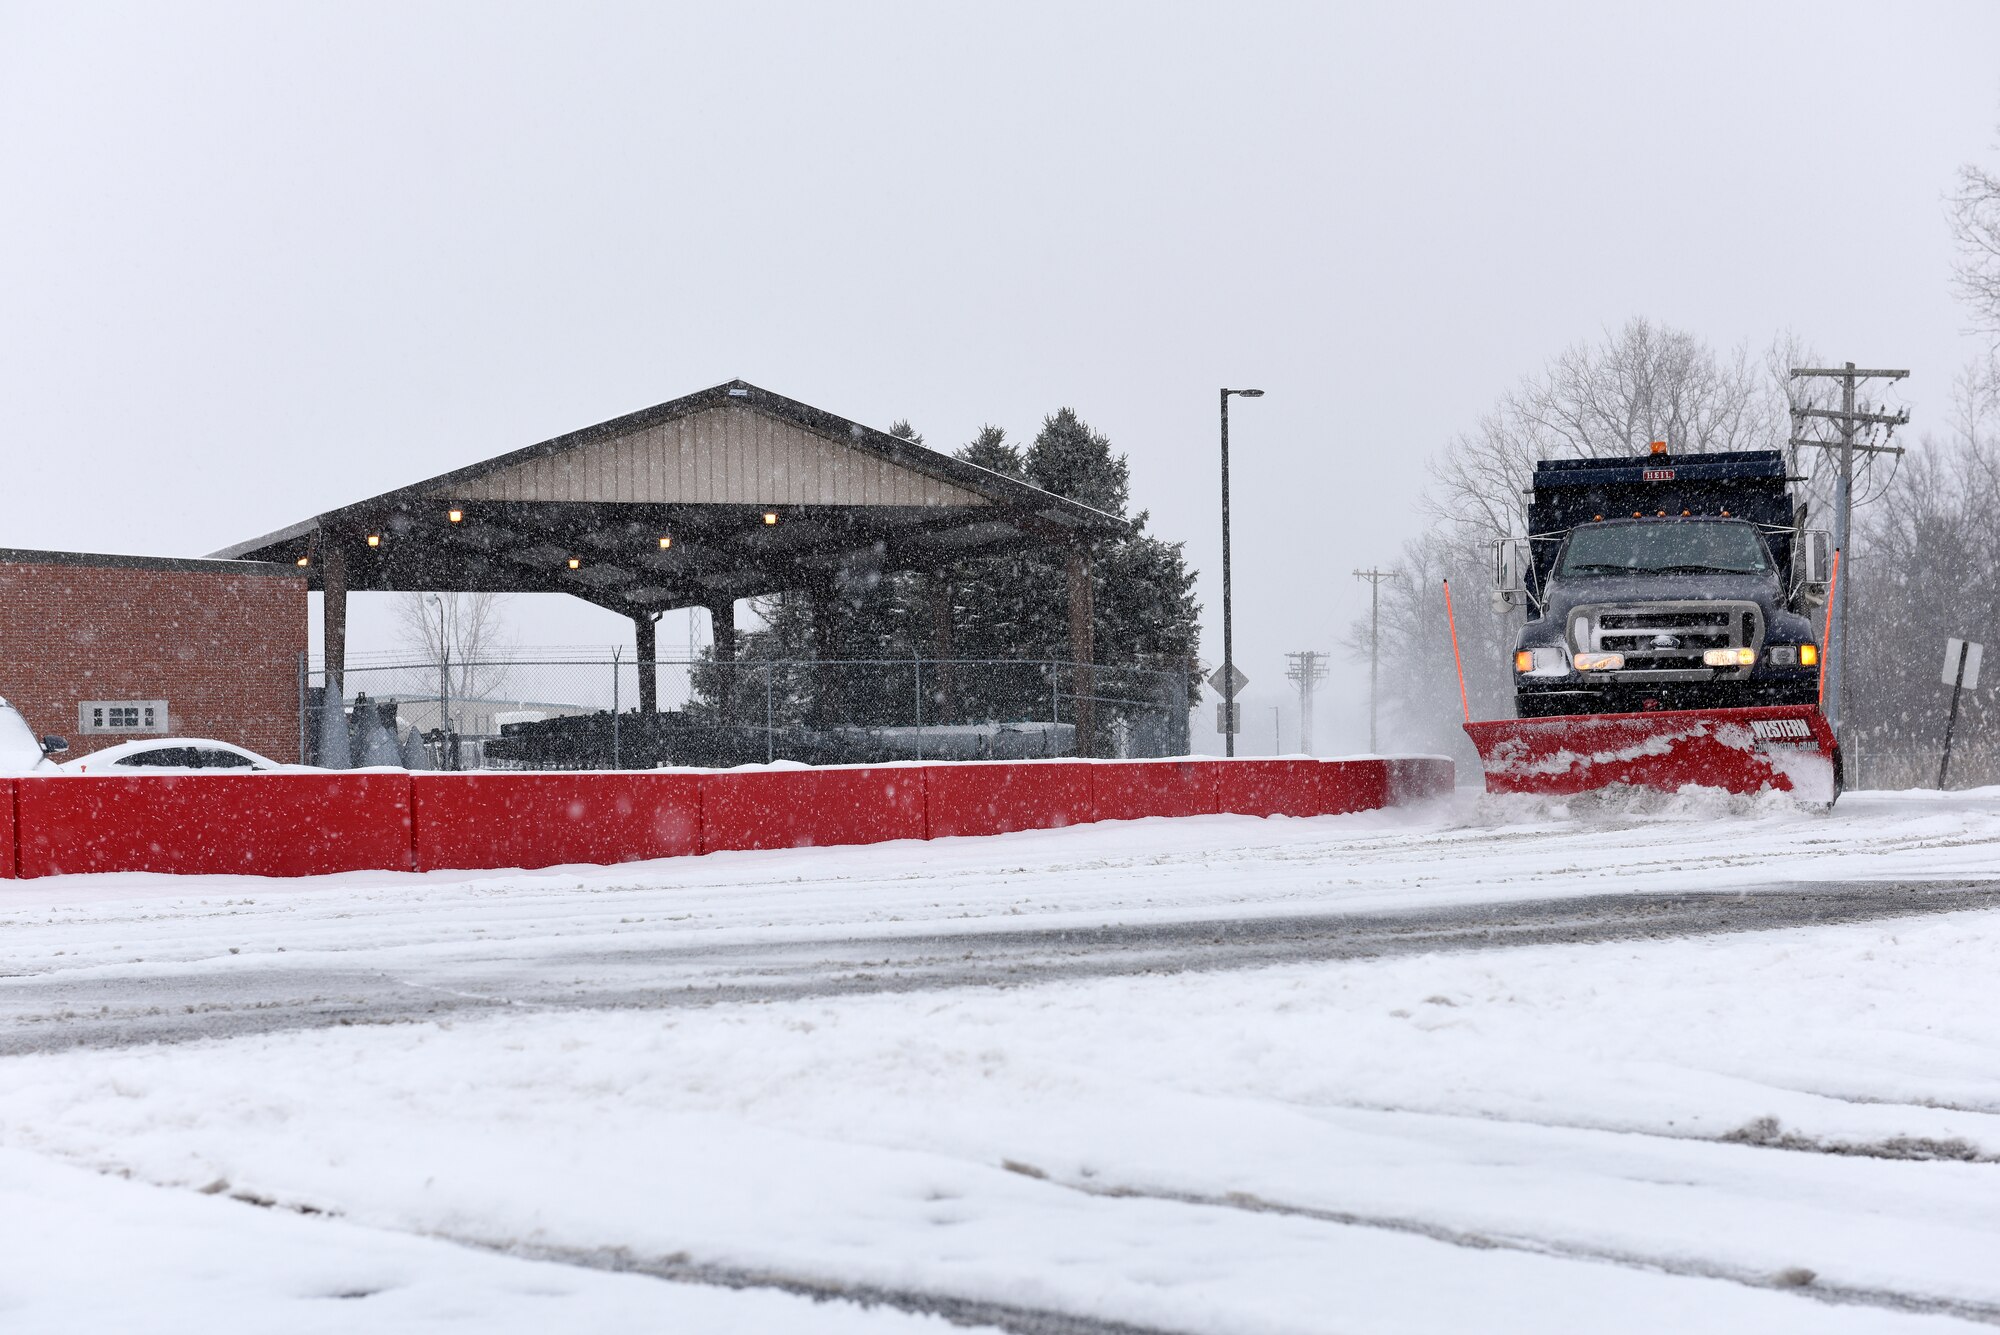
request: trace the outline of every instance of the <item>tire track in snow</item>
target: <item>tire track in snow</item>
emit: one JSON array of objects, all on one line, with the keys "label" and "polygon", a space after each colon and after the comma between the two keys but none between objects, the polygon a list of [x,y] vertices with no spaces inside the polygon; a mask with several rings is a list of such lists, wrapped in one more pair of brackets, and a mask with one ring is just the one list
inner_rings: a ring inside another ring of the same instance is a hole
[{"label": "tire track in snow", "polygon": [[1009,1160],[1003,1167],[1091,1196],[1182,1204],[1197,1207],[1302,1218],[1339,1226],[1365,1228],[1415,1235],[1451,1246],[1477,1250],[1505,1250],[1570,1261],[1607,1264],[1684,1278],[1713,1280],[1784,1293],[1835,1305],[1862,1306],[1919,1315],[1941,1315],[2000,1327],[2000,1304],[1945,1298],[1894,1290],[1826,1282],[1802,1266],[1773,1272],[1706,1260],[1689,1260],[1487,1230],[1464,1229],[1413,1216],[1382,1215],[1284,1203],[1246,1193],[1209,1194],[1051,1177],[1028,1165]]},{"label": "tire track in snow", "polygon": [[[936,1316],[958,1326],[1005,1331],[1012,1335],[1186,1335],[1182,1331],[932,1291],[845,1282],[766,1267],[731,1266],[696,1261],[686,1251],[651,1257],[621,1247],[591,1248],[530,1244],[429,1230],[408,1230],[359,1222],[340,1210],[296,1200],[281,1201],[249,1191],[232,1191],[224,1181],[199,1189],[202,1195],[226,1194],[229,1201],[261,1209],[341,1221],[352,1226],[417,1237],[520,1259],[613,1273],[640,1275],[669,1282],[742,1290],[774,1290],[814,1300],[863,1307],[885,1307],[916,1315]],[[128,1170],[99,1163],[97,1172],[130,1177]]]},{"label": "tire track in snow", "polygon": [[917,1315],[933,1315],[959,1326],[997,1329],[1013,1335],[1186,1335],[1184,1331],[915,1289],[897,1289],[869,1284],[851,1284],[769,1269],[721,1266],[695,1261],[682,1252],[662,1257],[644,1257],[622,1249],[584,1249],[495,1243],[435,1234],[446,1241],[528,1259],[620,1273],[640,1274],[667,1281],[739,1289],[771,1289],[826,1302],[841,1302],[864,1307],[882,1306]]},{"label": "tire track in snow", "polygon": [[[1022,1161],[1002,1160],[1003,1169],[1087,1196],[1297,1218],[1333,1226],[1398,1233],[1469,1250],[1508,1251],[1559,1261],[1608,1265],[1686,1279],[1722,1282],[1840,1306],[1859,1306],[1914,1315],[1942,1316],[2000,1327],[2000,1305],[1828,1281],[1801,1267],[1770,1271],[1496,1231],[1461,1228],[1414,1216],[1387,1215],[1286,1203],[1248,1193],[1213,1194],[1054,1177]],[[935,1316],[960,1326],[997,1329],[1013,1335],[1187,1335],[1184,1331],[928,1290],[846,1282],[772,1267],[733,1266],[696,1260],[686,1251],[650,1256],[620,1247],[563,1247],[444,1232],[416,1231],[415,1236],[524,1259],[713,1287],[775,1290],[811,1299]],[[249,1193],[235,1193],[232,1201],[319,1217],[346,1218],[342,1211],[294,1201],[279,1202]]]}]

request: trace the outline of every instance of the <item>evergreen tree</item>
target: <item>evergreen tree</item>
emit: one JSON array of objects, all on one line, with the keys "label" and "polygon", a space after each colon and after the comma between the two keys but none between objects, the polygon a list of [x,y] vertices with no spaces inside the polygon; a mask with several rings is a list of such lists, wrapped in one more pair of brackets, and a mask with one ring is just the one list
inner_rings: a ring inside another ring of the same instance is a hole
[{"label": "evergreen tree", "polygon": [[1125,455],[1112,453],[1109,440],[1088,428],[1071,408],[1065,407],[1045,419],[1042,428],[1024,458],[1024,475],[1033,485],[1120,518],[1125,515],[1129,489],[1129,467]]},{"label": "evergreen tree", "polygon": [[1019,449],[1006,441],[1004,429],[988,424],[983,426],[973,440],[956,453],[956,457],[961,460],[1017,480],[1027,481],[1025,458]]},{"label": "evergreen tree", "polygon": [[[935,599],[947,599],[952,659],[997,661],[996,667],[967,664],[926,674],[924,718],[936,722],[1047,719],[1058,709],[1053,696],[1073,687],[1070,645],[1065,552],[1030,548],[948,563],[926,574],[887,572],[866,561],[848,567],[821,597],[799,590],[755,601],[761,628],[741,637],[735,714],[762,720],[763,664],[812,661],[826,642],[837,660],[881,660],[868,666],[820,673],[797,667],[773,668],[773,711],[779,723],[908,724],[913,718],[914,677],[889,665],[935,655]],[[1188,691],[1200,689],[1195,659],[1199,610],[1182,546],[1147,534],[1148,513],[1128,517],[1130,463],[1067,407],[1050,415],[1025,451],[1008,440],[1004,429],[986,424],[956,458],[1128,520],[1128,532],[1092,545],[1093,657],[1098,666],[1099,696],[1162,702],[1133,712],[1153,723],[1187,707]],[[697,692],[712,701],[715,668],[696,671]],[[923,437],[906,421],[897,421],[889,434],[921,445]],[[1106,725],[1128,706],[1104,704],[1097,713]],[[1064,718],[1073,717],[1072,703],[1059,706]]]},{"label": "evergreen tree", "polygon": [[[1093,602],[1093,659],[1116,669],[1151,669],[1150,673],[1107,682],[1100,671],[1098,694],[1125,699],[1162,699],[1173,712],[1186,708],[1177,674],[1188,672],[1191,691],[1199,610],[1182,545],[1164,542],[1144,532],[1150,515],[1141,512],[1124,535],[1095,543],[1091,551]],[[954,644],[959,657],[1070,662],[1066,554],[1033,549],[961,562],[941,574],[952,582]],[[1125,519],[1129,495],[1129,461],[1068,407],[1045,418],[1041,431],[1025,452],[1007,443],[1000,429],[988,426],[958,456]],[[969,717],[1028,718],[1048,716],[1052,683],[1043,675],[1003,668],[969,675],[960,692],[961,709]],[[1174,674],[1171,683],[1152,673]]]}]

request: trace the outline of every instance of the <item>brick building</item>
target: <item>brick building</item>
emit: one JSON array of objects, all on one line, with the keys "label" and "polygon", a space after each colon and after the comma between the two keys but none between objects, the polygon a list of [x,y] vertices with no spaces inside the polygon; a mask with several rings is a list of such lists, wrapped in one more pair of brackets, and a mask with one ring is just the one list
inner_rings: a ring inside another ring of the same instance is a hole
[{"label": "brick building", "polygon": [[20,710],[35,733],[65,736],[73,758],[112,744],[153,735],[208,737],[244,746],[283,762],[299,761],[299,671],[307,645],[307,585],[304,570],[265,562],[177,559],[0,549],[0,693]]}]

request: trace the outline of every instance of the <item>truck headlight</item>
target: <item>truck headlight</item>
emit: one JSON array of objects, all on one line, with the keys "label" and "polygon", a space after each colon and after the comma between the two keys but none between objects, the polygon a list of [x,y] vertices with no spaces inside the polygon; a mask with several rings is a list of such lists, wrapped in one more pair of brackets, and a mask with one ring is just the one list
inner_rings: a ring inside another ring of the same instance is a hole
[{"label": "truck headlight", "polygon": [[1739,648],[1717,648],[1706,650],[1704,654],[1704,664],[1713,667],[1729,667],[1753,665],[1756,660],[1756,649],[1748,647]]},{"label": "truck headlight", "polygon": [[1772,666],[1783,667],[1795,666],[1798,658],[1798,647],[1789,645],[1772,645],[1766,649],[1766,659]]},{"label": "truck headlight", "polygon": [[1569,660],[1563,648],[1545,646],[1531,649],[1516,650],[1514,660],[1517,673],[1545,677],[1566,675],[1569,670]]},{"label": "truck headlight", "polygon": [[1626,663],[1623,653],[1607,652],[1576,653],[1573,662],[1578,671],[1601,671],[1622,669]]}]

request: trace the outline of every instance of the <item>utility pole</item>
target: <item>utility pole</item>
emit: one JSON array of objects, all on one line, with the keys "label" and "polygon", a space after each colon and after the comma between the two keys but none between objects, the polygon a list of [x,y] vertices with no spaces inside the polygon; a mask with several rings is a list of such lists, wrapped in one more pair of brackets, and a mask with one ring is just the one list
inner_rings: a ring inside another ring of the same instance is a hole
[{"label": "utility pole", "polygon": [[[1830,724],[1840,733],[1845,701],[1844,681],[1850,638],[1849,607],[1852,581],[1851,518],[1855,455],[1902,454],[1904,449],[1886,443],[1887,434],[1910,420],[1906,409],[1892,415],[1856,409],[1857,382],[1873,379],[1897,381],[1908,377],[1908,370],[1857,369],[1851,361],[1838,368],[1792,368],[1792,379],[1838,379],[1842,387],[1842,407],[1838,410],[1793,406],[1791,447],[1813,447],[1837,453],[1839,473],[1837,490],[1834,544],[1846,573],[1835,590],[1837,630],[1833,643],[1821,647],[1827,656],[1825,712]],[[1800,426],[1805,419],[1821,419],[1836,422],[1840,435],[1835,442],[1801,436]],[[1884,428],[1883,443],[1856,441],[1857,431],[1863,426]]]},{"label": "utility pole", "polygon": [[1317,651],[1297,651],[1286,654],[1290,664],[1286,677],[1298,685],[1300,699],[1302,752],[1310,756],[1313,752],[1313,699],[1318,685],[1328,674],[1327,654]]},{"label": "utility pole", "polygon": [[1369,580],[1371,588],[1370,692],[1369,697],[1369,747],[1371,754],[1379,754],[1377,738],[1377,705],[1379,658],[1379,587],[1382,580],[1399,576],[1400,571],[1373,569],[1353,571],[1355,577]]}]

